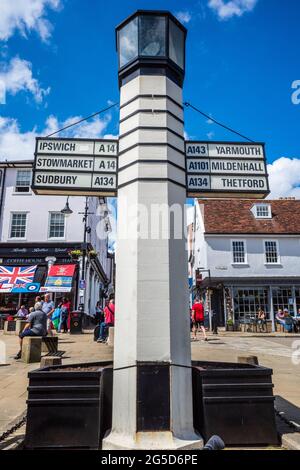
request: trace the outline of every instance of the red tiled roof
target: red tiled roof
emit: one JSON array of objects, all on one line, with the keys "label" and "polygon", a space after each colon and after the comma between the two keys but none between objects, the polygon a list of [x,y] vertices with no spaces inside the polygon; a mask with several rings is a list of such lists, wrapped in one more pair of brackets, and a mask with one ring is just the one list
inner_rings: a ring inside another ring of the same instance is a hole
[{"label": "red tiled roof", "polygon": [[224,199],[208,199],[206,200],[198,200],[199,206],[203,216],[204,221],[205,233],[218,234],[300,234],[300,200],[266,200],[260,202],[271,204],[272,214],[272,219],[259,219],[255,218],[251,210],[254,204],[258,204],[258,200]]}]

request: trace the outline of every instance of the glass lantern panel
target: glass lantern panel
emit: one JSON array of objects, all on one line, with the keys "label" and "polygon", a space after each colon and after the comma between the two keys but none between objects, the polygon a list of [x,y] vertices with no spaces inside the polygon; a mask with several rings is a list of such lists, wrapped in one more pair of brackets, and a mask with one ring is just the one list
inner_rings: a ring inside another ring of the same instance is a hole
[{"label": "glass lantern panel", "polygon": [[184,52],[185,42],[184,33],[173,21],[169,21],[169,58],[174,62],[181,68],[184,69]]},{"label": "glass lantern panel", "polygon": [[166,22],[165,17],[151,16],[146,15],[140,17],[139,38],[139,55],[152,57],[157,56],[166,56]]},{"label": "glass lantern panel", "polygon": [[119,32],[119,52],[120,56],[119,57],[120,67],[125,65],[132,60],[138,55],[138,18],[136,18],[122,28]]}]

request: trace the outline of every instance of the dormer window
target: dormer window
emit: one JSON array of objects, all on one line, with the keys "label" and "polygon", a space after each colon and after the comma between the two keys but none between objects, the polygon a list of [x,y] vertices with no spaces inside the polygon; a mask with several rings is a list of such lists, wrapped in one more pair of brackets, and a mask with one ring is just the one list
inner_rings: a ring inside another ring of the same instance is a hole
[{"label": "dormer window", "polygon": [[259,203],[261,204],[255,204],[252,209],[252,212],[255,218],[260,219],[270,219],[272,218],[271,205],[269,204],[263,204]]}]

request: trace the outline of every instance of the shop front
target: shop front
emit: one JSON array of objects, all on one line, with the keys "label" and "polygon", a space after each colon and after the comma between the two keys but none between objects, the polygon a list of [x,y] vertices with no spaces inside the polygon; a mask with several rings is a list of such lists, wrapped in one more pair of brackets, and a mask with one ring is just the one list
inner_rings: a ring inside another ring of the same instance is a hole
[{"label": "shop front", "polygon": [[203,297],[205,297],[205,293],[210,286],[211,298],[211,310],[217,313],[219,326],[225,326],[229,319],[237,323],[256,317],[259,310],[264,310],[267,319],[272,321],[272,328],[275,329],[275,318],[279,309],[283,310],[287,309],[290,315],[295,317],[300,308],[300,278],[280,278],[282,279],[266,278],[262,279],[254,278],[234,278],[230,279],[218,278],[211,278],[210,283],[207,277],[202,282],[200,291]]},{"label": "shop front", "polygon": [[255,284],[250,282],[245,283],[231,284],[226,283],[224,290],[226,300],[225,311],[226,318],[233,318],[235,322],[242,322],[250,318],[255,318],[259,310],[264,310],[267,319],[272,321],[272,328],[275,329],[275,321],[276,315],[279,309],[288,311],[291,316],[295,317],[300,308],[300,278],[291,280],[283,279],[276,281],[272,279],[265,279]]},{"label": "shop front", "polygon": [[[55,245],[50,243],[42,246],[37,244],[18,244],[0,243],[0,268],[2,267],[0,278],[0,314],[10,314],[14,315],[17,311],[20,305],[24,305],[28,308],[34,305],[35,299],[38,295],[43,296],[47,291],[52,294],[52,298],[56,303],[63,295],[69,298],[72,306],[77,306],[77,297],[79,277],[79,262],[71,259],[69,252],[72,250],[80,249],[80,245],[66,244]],[[45,286],[48,281],[47,277],[50,264],[67,266],[74,265],[74,269],[72,275],[66,288],[63,287],[59,288],[59,283],[64,282],[57,278],[57,289]],[[10,290],[6,288],[6,284],[10,284],[10,280],[16,282],[15,287]],[[33,272],[33,276],[29,277],[29,272]],[[22,285],[22,278],[25,283]],[[28,277],[26,280],[26,272]]]}]

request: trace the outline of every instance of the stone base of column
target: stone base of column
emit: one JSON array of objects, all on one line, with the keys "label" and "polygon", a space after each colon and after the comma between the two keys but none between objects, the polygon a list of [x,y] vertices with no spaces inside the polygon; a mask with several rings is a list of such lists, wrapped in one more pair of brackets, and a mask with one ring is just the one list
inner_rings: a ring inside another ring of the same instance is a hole
[{"label": "stone base of column", "polygon": [[112,432],[103,440],[102,447],[103,450],[194,450],[201,450],[204,444],[202,437],[195,433],[185,436],[179,438],[173,435],[173,433],[169,431],[170,432],[139,432],[134,436],[127,436],[123,434]]}]

